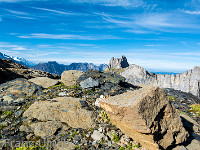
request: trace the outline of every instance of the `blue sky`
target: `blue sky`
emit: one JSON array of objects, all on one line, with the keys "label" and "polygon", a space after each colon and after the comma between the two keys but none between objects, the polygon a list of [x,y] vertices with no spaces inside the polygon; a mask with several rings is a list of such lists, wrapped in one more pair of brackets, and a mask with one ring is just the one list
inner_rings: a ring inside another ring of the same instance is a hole
[{"label": "blue sky", "polygon": [[39,62],[56,61],[63,64],[68,64],[72,62],[92,62],[96,64],[104,63],[108,63],[111,57],[117,57],[126,56],[130,64],[137,64],[151,71],[166,71],[181,72],[185,70],[191,69],[195,66],[200,66],[200,0],[0,0],[0,51],[8,55],[25,57],[23,58],[37,63]]}]

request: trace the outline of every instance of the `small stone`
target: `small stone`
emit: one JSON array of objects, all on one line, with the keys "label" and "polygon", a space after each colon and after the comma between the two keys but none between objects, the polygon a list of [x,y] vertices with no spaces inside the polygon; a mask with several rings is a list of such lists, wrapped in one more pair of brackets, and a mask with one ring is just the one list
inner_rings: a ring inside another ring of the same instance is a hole
[{"label": "small stone", "polygon": [[105,135],[100,132],[96,130],[94,130],[93,134],[90,136],[92,137],[94,141],[99,141],[105,137]]},{"label": "small stone", "polygon": [[3,96],[3,101],[8,103],[9,104],[13,102],[14,100],[12,97],[8,96]]},{"label": "small stone", "polygon": [[27,140],[32,140],[30,139],[34,137],[34,134],[28,134],[26,137]]},{"label": "small stone", "polygon": [[90,77],[89,78],[85,80],[80,82],[81,87],[85,89],[87,88],[91,88],[99,86],[99,82],[95,80]]},{"label": "small stone", "polygon": [[62,92],[57,95],[59,96],[66,96],[68,93],[67,94],[64,92]]},{"label": "small stone", "polygon": [[103,127],[101,127],[97,130],[102,133],[104,132],[104,131]]},{"label": "small stone", "polygon": [[23,112],[23,110],[18,110],[20,111],[15,112],[15,116],[16,118],[21,116]]},{"label": "small stone", "polygon": [[111,141],[108,141],[107,144],[109,147],[113,144],[112,143]]}]

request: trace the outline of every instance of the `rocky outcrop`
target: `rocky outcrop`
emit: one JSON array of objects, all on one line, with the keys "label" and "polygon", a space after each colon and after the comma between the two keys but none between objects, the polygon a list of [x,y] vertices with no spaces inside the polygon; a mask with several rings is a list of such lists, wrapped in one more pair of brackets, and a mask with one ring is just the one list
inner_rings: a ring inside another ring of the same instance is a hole
[{"label": "rocky outcrop", "polygon": [[64,71],[61,76],[61,80],[65,85],[66,86],[72,86],[76,84],[76,80],[84,73],[82,71],[74,70],[70,70],[68,71]]},{"label": "rocky outcrop", "polygon": [[112,57],[109,64],[107,68],[105,68],[105,71],[107,71],[114,68],[114,69],[125,68],[129,66],[129,64],[125,56],[122,56],[122,58],[116,58]]},{"label": "rocky outcrop", "polygon": [[52,100],[46,101],[38,101],[31,105],[27,111],[22,115],[27,118],[27,122],[29,119],[29,123],[32,120],[37,120],[37,122],[32,122],[30,126],[36,136],[43,137],[48,137],[53,135],[57,130],[65,127],[66,125],[73,128],[77,128],[88,129],[92,128],[96,125],[95,124],[92,111],[86,110],[87,106],[86,102],[78,98],[66,97],[59,97],[61,98],[56,98]]},{"label": "rocky outcrop", "polygon": [[89,89],[94,90],[96,94],[98,93],[101,95],[116,95],[124,92],[128,89],[133,88],[133,89],[137,87],[128,84],[125,82],[125,78],[115,73],[111,73],[111,72],[106,73],[94,70],[89,70],[86,72],[77,79],[77,85],[79,85],[84,89]]},{"label": "rocky outcrop", "polygon": [[0,85],[0,91],[1,91],[0,95],[0,99],[2,99],[2,101],[6,103],[6,102],[9,103],[20,101],[21,98],[27,98],[33,96],[37,96],[42,95],[42,90],[41,86],[39,86],[33,83],[29,82],[28,81],[28,80],[20,78],[21,79],[16,79],[12,81],[10,81]]},{"label": "rocky outcrop", "polygon": [[53,79],[46,77],[36,77],[38,78],[34,78],[27,80],[30,82],[32,82],[43,87],[43,88],[47,88],[51,86],[57,85],[59,82],[59,80]]},{"label": "rocky outcrop", "polygon": [[35,66],[33,66],[30,68],[37,70],[39,70],[55,74],[60,75],[65,71],[70,70],[77,70],[85,72],[89,69],[93,69],[95,70],[102,71],[108,66],[105,64],[101,64],[98,66],[97,66],[92,63],[73,63],[69,65],[58,64],[56,61],[50,61],[47,63],[41,63]]},{"label": "rocky outcrop", "polygon": [[13,60],[5,59],[0,59],[0,84],[9,81],[13,80],[17,78],[24,78],[28,79],[38,77],[48,77],[53,79],[57,79],[61,77],[60,76],[51,74],[46,72],[31,69],[19,64],[12,61]]},{"label": "rocky outcrop", "polygon": [[109,117],[112,123],[118,127],[126,134],[144,146],[151,150],[156,150],[160,148],[165,149],[169,148],[173,145],[176,145],[186,141],[187,137],[188,137],[188,133],[183,126],[180,116],[176,109],[172,105],[165,94],[161,89],[153,87],[143,87],[138,90],[133,91],[129,91],[126,93],[100,100],[100,106],[105,110]]},{"label": "rocky outcrop", "polygon": [[175,74],[169,75],[158,74],[156,75],[151,73],[147,71],[143,68],[133,64],[126,68],[124,70],[121,74],[122,76],[126,77],[126,81],[130,83],[138,86],[143,84],[148,85],[157,86],[161,88],[172,88],[176,90],[180,90],[184,92],[188,92],[196,96],[200,97],[200,67],[194,67],[194,69],[192,70],[186,71],[184,72],[185,73],[173,75]]}]

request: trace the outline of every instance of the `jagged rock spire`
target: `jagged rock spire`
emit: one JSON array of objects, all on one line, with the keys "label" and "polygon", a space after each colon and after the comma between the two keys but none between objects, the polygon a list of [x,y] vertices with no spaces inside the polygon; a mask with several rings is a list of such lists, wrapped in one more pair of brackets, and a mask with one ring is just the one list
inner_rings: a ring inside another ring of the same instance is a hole
[{"label": "jagged rock spire", "polygon": [[129,66],[129,64],[126,57],[123,55],[122,58],[116,58],[112,57],[108,66],[106,69],[108,70],[112,68],[118,69],[121,68],[125,68]]}]

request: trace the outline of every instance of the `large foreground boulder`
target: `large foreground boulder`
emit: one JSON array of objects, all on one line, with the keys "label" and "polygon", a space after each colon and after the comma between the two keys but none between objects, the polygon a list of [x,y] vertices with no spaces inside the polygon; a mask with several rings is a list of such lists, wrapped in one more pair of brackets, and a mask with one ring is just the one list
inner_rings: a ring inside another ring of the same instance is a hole
[{"label": "large foreground boulder", "polygon": [[84,109],[87,107],[87,103],[84,101],[80,99],[71,97],[60,97],[52,100],[46,101],[38,101],[31,105],[29,108],[23,115],[25,118],[26,116],[30,123],[31,120],[37,120],[37,122],[34,122],[30,125],[35,135],[41,137],[48,137],[53,135],[58,129],[62,128],[67,125],[68,126],[73,128],[77,128],[88,129],[93,128],[95,125],[93,114],[91,111]]},{"label": "large foreground boulder", "polygon": [[173,145],[179,144],[185,141],[188,137],[188,133],[183,126],[180,116],[176,109],[171,105],[167,97],[164,92],[160,89],[155,87],[143,87],[138,90],[132,91],[104,99],[100,99],[100,106],[105,110],[109,117],[112,123],[118,127],[126,134],[146,147],[151,150],[162,149],[166,149]]},{"label": "large foreground boulder", "polygon": [[72,86],[76,84],[76,80],[84,73],[82,71],[74,70],[70,70],[68,71],[64,71],[61,76],[61,80],[65,85],[66,86]]},{"label": "large foreground boulder", "polygon": [[44,88],[49,88],[47,87],[53,86],[59,83],[59,80],[55,79],[53,79],[46,77],[39,77],[35,78],[29,79],[29,81],[41,86]]},{"label": "large foreground boulder", "polygon": [[0,85],[0,91],[1,91],[0,95],[0,99],[4,100],[2,101],[10,103],[21,98],[27,98],[29,97],[42,95],[42,87],[33,83],[28,81],[27,79],[20,78],[18,79],[17,79],[4,83]]}]

